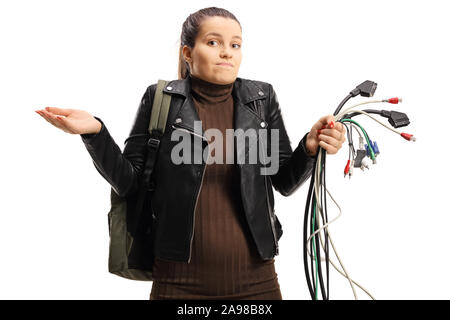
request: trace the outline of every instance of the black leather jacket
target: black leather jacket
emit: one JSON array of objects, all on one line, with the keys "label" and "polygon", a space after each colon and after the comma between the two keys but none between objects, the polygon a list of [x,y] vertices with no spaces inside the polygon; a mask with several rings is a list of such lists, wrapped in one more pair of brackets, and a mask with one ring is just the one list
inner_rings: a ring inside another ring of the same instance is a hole
[{"label": "black leather jacket", "polygon": [[[274,202],[273,187],[284,196],[289,196],[311,176],[314,158],[308,155],[305,147],[306,133],[293,152],[283,121],[276,94],[271,84],[259,81],[245,79],[237,77],[232,92],[234,103],[234,129],[279,129],[279,171],[272,175],[262,175],[260,169],[263,165],[246,163],[237,164],[240,175],[240,189],[247,222],[260,256],[264,260],[273,259],[278,253],[278,241],[282,234],[282,227],[274,211]],[[156,219],[155,248],[155,256],[168,260],[190,262],[194,229],[195,209],[206,166],[204,161],[200,164],[174,164],[171,160],[171,149],[177,142],[170,139],[172,130],[184,130],[192,134],[192,140],[201,139],[203,144],[193,143],[203,148],[208,146],[207,140],[194,132],[194,121],[199,119],[190,92],[190,79],[173,80],[164,88],[164,92],[173,95],[164,136],[163,135],[152,176],[156,188],[151,194],[151,208]],[[106,179],[117,194],[123,197],[138,190],[138,178],[143,168],[147,149],[146,144],[149,137],[148,129],[156,83],[148,87],[140,102],[129,137],[125,141],[125,145],[123,153],[114,141],[102,120],[96,117],[102,124],[100,132],[96,134],[84,134],[80,135],[99,173]],[[247,155],[250,145],[239,146],[235,143],[235,154]],[[268,156],[271,150],[270,143],[263,144]]]}]

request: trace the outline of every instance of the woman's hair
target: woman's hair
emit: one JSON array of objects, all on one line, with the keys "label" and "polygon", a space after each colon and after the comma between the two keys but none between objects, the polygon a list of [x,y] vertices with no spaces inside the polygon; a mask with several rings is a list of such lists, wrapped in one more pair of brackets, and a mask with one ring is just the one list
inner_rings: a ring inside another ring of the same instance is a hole
[{"label": "woman's hair", "polygon": [[178,73],[178,79],[185,79],[190,73],[189,65],[184,59],[182,53],[182,49],[184,45],[194,48],[196,39],[202,22],[205,18],[217,16],[233,19],[240,24],[236,17],[232,13],[225,9],[216,7],[209,7],[207,8],[201,9],[196,12],[189,15],[185,21],[182,26],[182,30],[180,40],[179,56]]}]

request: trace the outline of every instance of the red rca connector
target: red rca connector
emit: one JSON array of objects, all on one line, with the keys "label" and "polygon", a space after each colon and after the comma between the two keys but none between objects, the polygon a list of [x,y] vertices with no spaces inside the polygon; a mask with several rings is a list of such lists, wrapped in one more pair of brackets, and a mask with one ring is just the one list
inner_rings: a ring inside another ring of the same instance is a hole
[{"label": "red rca connector", "polygon": [[402,99],[397,97],[393,97],[395,98],[391,98],[387,100],[387,102],[393,104],[397,104],[402,102]]},{"label": "red rca connector", "polygon": [[344,170],[344,179],[349,172],[350,168],[350,159],[349,161],[348,159],[347,164]]},{"label": "red rca connector", "polygon": [[402,133],[401,132],[401,136],[405,139],[409,141],[414,141],[415,143],[416,139],[412,134]]}]

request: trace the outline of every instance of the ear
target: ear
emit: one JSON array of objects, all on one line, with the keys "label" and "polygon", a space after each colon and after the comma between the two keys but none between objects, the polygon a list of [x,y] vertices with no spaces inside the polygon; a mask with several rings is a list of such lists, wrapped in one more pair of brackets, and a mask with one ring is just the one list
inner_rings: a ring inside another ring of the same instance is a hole
[{"label": "ear", "polygon": [[182,54],[186,62],[188,62],[190,64],[192,60],[191,52],[191,48],[186,45],[184,45],[182,49]]}]

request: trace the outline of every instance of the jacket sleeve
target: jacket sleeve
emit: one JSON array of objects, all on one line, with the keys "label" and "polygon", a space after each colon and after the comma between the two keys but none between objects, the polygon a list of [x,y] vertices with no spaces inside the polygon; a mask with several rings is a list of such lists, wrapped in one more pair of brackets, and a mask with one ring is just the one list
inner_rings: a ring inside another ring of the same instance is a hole
[{"label": "jacket sleeve", "polygon": [[270,176],[271,181],[273,186],[278,192],[284,196],[289,196],[307,180],[311,176],[315,157],[307,154],[306,147],[306,138],[308,133],[306,133],[293,152],[292,149],[290,140],[286,131],[277,96],[271,84],[269,90],[269,128],[275,129],[279,129],[279,169],[276,174]]},{"label": "jacket sleeve", "polygon": [[125,145],[123,153],[110,134],[102,120],[98,117],[94,116],[102,124],[101,129],[97,134],[80,134],[82,141],[90,155],[96,169],[106,180],[121,198],[138,191],[138,179],[143,169],[147,151],[147,143],[149,136],[148,129],[151,111],[152,99],[150,92],[150,87],[148,87],[140,102],[129,136],[125,141]]}]

